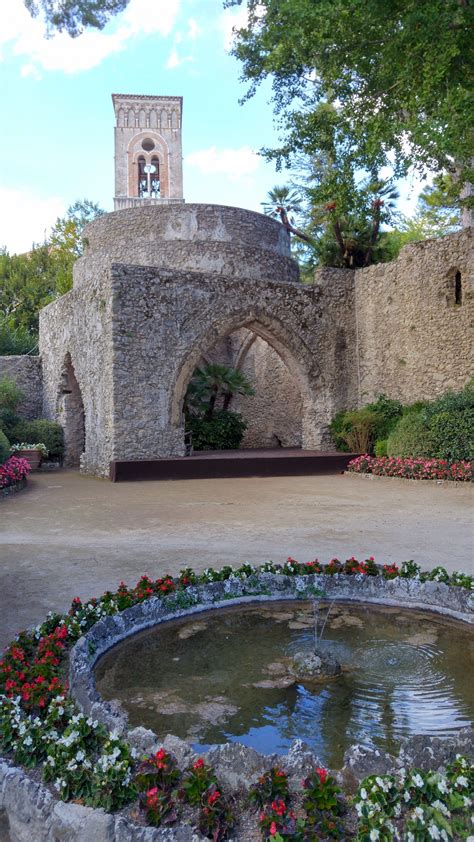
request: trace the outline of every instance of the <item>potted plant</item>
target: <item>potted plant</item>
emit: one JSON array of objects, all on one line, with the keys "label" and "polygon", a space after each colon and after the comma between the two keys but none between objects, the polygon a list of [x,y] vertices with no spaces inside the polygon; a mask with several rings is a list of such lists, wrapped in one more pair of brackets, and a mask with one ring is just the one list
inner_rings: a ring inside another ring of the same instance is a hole
[{"label": "potted plant", "polygon": [[11,449],[12,454],[27,460],[30,465],[32,471],[37,470],[38,469],[43,458],[48,455],[48,451],[44,443],[28,443],[22,442],[12,446]]}]

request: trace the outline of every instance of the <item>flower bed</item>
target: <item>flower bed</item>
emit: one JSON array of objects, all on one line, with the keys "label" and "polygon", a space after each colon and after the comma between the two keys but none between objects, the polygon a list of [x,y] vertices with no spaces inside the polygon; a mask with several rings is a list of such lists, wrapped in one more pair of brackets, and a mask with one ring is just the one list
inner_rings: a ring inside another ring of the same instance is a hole
[{"label": "flower bed", "polygon": [[0,491],[7,494],[10,489],[17,487],[23,487],[27,477],[31,470],[30,463],[25,459],[14,456],[10,456],[0,467]]},{"label": "flower bed", "polygon": [[[125,810],[128,818],[156,826],[186,821],[207,837],[220,840],[232,835],[232,827],[247,813],[265,840],[329,838],[368,840],[431,839],[467,838],[468,813],[467,765],[461,757],[442,773],[415,770],[362,781],[355,799],[343,794],[335,778],[315,763],[305,775],[303,785],[289,787],[285,769],[268,768],[253,782],[250,799],[260,809],[250,812],[249,793],[227,792],[212,767],[201,757],[179,764],[165,747],[144,756],[125,737],[110,729],[81,704],[80,711],[65,682],[69,650],[74,646],[71,662],[72,693],[79,699],[73,667],[84,676],[83,664],[94,663],[101,639],[104,648],[113,644],[104,637],[105,624],[112,625],[117,635],[136,632],[139,612],[150,623],[200,608],[202,603],[235,598],[270,598],[272,582],[277,595],[306,598],[321,591],[321,582],[327,582],[332,597],[339,590],[346,599],[347,584],[356,583],[363,589],[374,584],[394,594],[397,587],[404,602],[410,592],[414,605],[421,592],[460,595],[452,604],[465,607],[474,578],[460,573],[450,574],[441,567],[424,575],[414,561],[380,566],[371,557],[360,562],[353,557],[343,562],[333,558],[326,566],[317,561],[301,563],[290,557],[283,566],[268,562],[258,568],[246,563],[239,568],[208,569],[199,575],[187,567],[176,580],[167,575],[155,580],[143,575],[133,589],[121,582],[118,589],[86,603],[75,597],[67,615],[49,614],[44,623],[29,632],[24,632],[8,647],[0,664],[0,748],[5,755],[28,769],[39,768],[44,781],[52,785],[62,800],[112,811]],[[246,839],[241,829],[237,838]]]},{"label": "flower bed", "polygon": [[371,474],[379,476],[426,480],[444,480],[464,482],[473,481],[472,464],[469,460],[451,463],[445,460],[433,459],[423,459],[388,457],[375,457],[365,454],[350,461],[347,468],[348,471],[356,473]]}]

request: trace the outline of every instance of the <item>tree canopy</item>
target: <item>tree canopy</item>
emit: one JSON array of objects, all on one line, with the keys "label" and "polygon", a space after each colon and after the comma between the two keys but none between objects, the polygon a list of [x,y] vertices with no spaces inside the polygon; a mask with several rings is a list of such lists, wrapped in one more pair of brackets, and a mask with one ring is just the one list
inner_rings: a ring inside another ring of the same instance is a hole
[{"label": "tree canopy", "polygon": [[43,13],[49,33],[56,30],[60,32],[64,31],[73,37],[77,37],[88,27],[103,29],[109,19],[125,9],[130,0],[24,0],[25,7],[34,18]]},{"label": "tree canopy", "polygon": [[49,236],[43,244],[33,246],[28,253],[11,255],[4,249],[0,251],[0,352],[4,354],[27,353],[36,350],[39,310],[60,295],[72,288],[72,271],[75,260],[82,254],[82,232],[86,223],[105,213],[98,205],[88,200],[82,200],[70,205],[64,218],[58,218]]},{"label": "tree canopy", "polygon": [[[473,13],[472,0],[247,0],[248,25],[236,31],[233,53],[243,64],[243,79],[250,83],[247,99],[267,76],[272,79],[273,99],[282,135],[279,148],[263,150],[279,166],[290,163],[294,155],[301,152],[333,162],[337,156],[339,167],[361,168],[372,173],[389,164],[398,178],[413,167],[420,172],[458,171],[459,181],[472,181],[471,159],[473,144],[472,122]],[[244,0],[226,0],[227,6],[240,5]]]}]

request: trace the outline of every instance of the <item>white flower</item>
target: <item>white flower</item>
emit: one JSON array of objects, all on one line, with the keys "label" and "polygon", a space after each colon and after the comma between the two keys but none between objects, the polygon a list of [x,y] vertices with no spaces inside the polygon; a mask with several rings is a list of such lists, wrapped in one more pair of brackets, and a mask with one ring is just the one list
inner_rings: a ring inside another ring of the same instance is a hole
[{"label": "white flower", "polygon": [[433,801],[431,806],[436,809],[440,811],[443,815],[450,816],[450,812],[445,804],[438,799],[434,801]]},{"label": "white flower", "polygon": [[360,791],[360,797],[362,800],[366,800],[367,798],[367,790],[364,788],[363,787]]},{"label": "white flower", "polygon": [[460,786],[466,788],[469,786],[467,778],[465,776],[461,775],[462,776],[458,776],[455,782],[457,786]]},{"label": "white flower", "polygon": [[27,746],[31,746],[33,743],[33,741],[30,735],[29,735],[25,738],[24,743]]},{"label": "white flower", "polygon": [[418,788],[422,788],[424,784],[423,778],[418,774],[417,774],[412,777],[412,785],[418,787]]},{"label": "white flower", "polygon": [[465,796],[463,798],[463,802],[465,807],[470,808],[471,806],[471,800],[469,797]]},{"label": "white flower", "polygon": [[370,835],[369,836],[370,842],[375,842],[380,838],[380,834],[379,830],[374,829],[370,831]]},{"label": "white flower", "polygon": [[415,837],[414,835],[410,830],[407,835],[407,842],[415,842]]},{"label": "white flower", "polygon": [[441,839],[441,835],[439,829],[434,825],[430,825],[428,828],[428,833],[431,839],[435,840],[439,840]]},{"label": "white flower", "polygon": [[363,813],[363,806],[362,802],[358,802],[355,804],[355,808],[358,816],[361,817]]},{"label": "white flower", "polygon": [[447,782],[443,779],[438,782],[437,786],[440,792],[444,794],[448,792]]},{"label": "white flower", "polygon": [[409,802],[411,797],[410,794],[410,793],[407,789],[404,793],[404,800],[405,802]]},{"label": "white flower", "polygon": [[415,807],[414,811],[413,812],[415,817],[421,820],[423,820],[424,816],[424,812],[422,808],[420,807]]},{"label": "white flower", "polygon": [[81,750],[79,750],[76,754],[76,760],[77,762],[81,762],[85,757],[85,752]]}]

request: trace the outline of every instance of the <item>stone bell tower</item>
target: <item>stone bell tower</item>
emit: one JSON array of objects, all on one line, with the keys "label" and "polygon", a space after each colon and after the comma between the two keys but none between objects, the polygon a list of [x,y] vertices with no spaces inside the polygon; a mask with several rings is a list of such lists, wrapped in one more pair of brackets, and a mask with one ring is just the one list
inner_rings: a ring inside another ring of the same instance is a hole
[{"label": "stone bell tower", "polygon": [[182,154],[182,97],[112,94],[116,120],[115,131],[115,186],[114,209],[119,210],[136,206],[183,203]]}]

